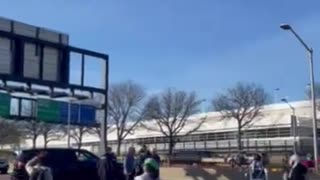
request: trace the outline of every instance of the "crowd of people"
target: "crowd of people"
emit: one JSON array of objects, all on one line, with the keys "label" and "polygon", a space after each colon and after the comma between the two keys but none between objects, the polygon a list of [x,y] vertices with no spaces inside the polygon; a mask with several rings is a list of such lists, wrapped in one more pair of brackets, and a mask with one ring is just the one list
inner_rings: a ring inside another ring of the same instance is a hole
[{"label": "crowd of people", "polygon": [[114,180],[119,179],[119,174],[124,174],[126,180],[158,180],[160,175],[160,161],[161,163],[160,157],[157,153],[156,149],[154,147],[150,152],[146,146],[142,146],[142,147],[137,154],[134,147],[130,147],[124,159],[123,164],[123,172],[118,172],[119,168],[115,166],[117,163],[117,159],[113,152],[109,148],[106,154],[102,158],[98,164],[98,174],[101,180]]},{"label": "crowd of people", "polygon": [[[308,169],[300,162],[300,158],[298,154],[294,154],[290,156],[290,158],[284,161],[283,176],[283,180],[306,180],[307,178]],[[249,180],[268,180],[268,172],[266,166],[267,165],[264,161],[262,156],[260,154],[256,154],[254,158],[254,159],[249,166],[248,170]]]},{"label": "crowd of people", "polygon": [[[107,151],[99,161],[97,164],[98,173],[97,173],[100,180],[117,180],[121,179],[130,180],[160,180],[160,167],[161,159],[154,147],[150,152],[146,146],[142,146],[142,148],[136,153],[135,147],[130,147],[123,161],[123,168],[119,168],[116,155],[112,152],[111,148],[108,148]],[[288,159],[284,160],[284,169],[283,180],[306,180],[308,169],[304,165],[300,163],[300,157],[296,154],[292,154]],[[41,159],[46,156],[46,152],[41,152],[35,157],[29,161],[26,165],[26,170],[30,176],[30,180],[52,180],[53,178],[51,173],[50,168],[43,166]],[[268,172],[266,167],[267,163],[264,155],[256,154],[253,160],[249,165],[247,175],[248,179],[253,180],[268,180]],[[241,168],[241,162],[240,165]]]},{"label": "crowd of people", "polygon": [[[161,161],[156,149],[154,147],[151,151],[144,145],[137,154],[134,147],[130,147],[123,161],[123,168],[121,167],[121,163],[119,163],[115,154],[113,153],[111,148],[107,148],[106,152],[100,159],[97,163],[97,171],[98,179],[103,180],[159,180],[160,174],[160,165]],[[46,151],[38,153],[35,157],[28,161],[25,167],[29,177],[29,180],[53,180],[53,175],[51,171],[51,168],[44,165],[43,160],[47,155]]]}]

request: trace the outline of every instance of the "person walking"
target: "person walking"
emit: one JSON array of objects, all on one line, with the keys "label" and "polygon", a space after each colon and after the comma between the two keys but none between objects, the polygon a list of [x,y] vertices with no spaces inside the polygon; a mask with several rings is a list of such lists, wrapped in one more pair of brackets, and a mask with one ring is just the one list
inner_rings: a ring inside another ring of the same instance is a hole
[{"label": "person walking", "polygon": [[40,153],[29,161],[27,163],[25,167],[27,172],[29,176],[29,180],[53,180],[53,177],[51,169],[43,164],[43,159],[47,156],[47,152],[40,152]]},{"label": "person walking", "polygon": [[97,166],[98,174],[100,180],[116,180],[117,178],[117,160],[115,156],[112,152],[112,148],[108,147],[106,153],[107,154],[104,154],[98,162]]},{"label": "person walking", "polygon": [[135,151],[134,147],[130,147],[128,151],[128,153],[125,158],[124,161],[123,165],[124,167],[124,175],[126,176],[126,180],[134,180],[135,172]]},{"label": "person walking", "polygon": [[158,177],[157,173],[159,169],[158,163],[152,158],[148,158],[144,161],[143,165],[144,173],[139,176],[135,177],[135,179],[133,180],[159,180],[159,175]]},{"label": "person walking", "polygon": [[262,157],[258,154],[256,154],[253,161],[252,162],[249,167],[249,179],[252,180],[267,180],[267,172],[264,166],[263,167],[263,162]]},{"label": "person walking", "polygon": [[296,154],[295,154],[291,156],[289,160],[289,166],[290,168],[288,172],[285,172],[284,176],[283,177],[284,180],[306,180],[307,178],[307,171],[308,171],[306,167],[300,163],[300,157]]}]

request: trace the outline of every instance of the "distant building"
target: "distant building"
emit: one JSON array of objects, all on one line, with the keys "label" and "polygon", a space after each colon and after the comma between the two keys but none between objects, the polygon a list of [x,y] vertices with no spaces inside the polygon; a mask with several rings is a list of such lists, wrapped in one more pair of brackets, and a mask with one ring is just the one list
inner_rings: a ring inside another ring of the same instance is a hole
[{"label": "distant building", "polygon": [[[291,121],[292,112],[287,104],[274,104],[265,106],[262,110],[262,116],[256,119],[254,125],[243,130],[242,141],[243,150],[249,152],[254,152],[258,151],[263,152],[280,153],[293,152],[294,138],[292,134]],[[196,122],[201,118],[206,117],[207,119],[201,128],[196,132],[187,136],[182,135],[178,137],[178,141],[175,146],[175,150],[207,150],[219,153],[233,153],[237,151],[237,120],[221,120],[221,114],[218,112],[209,112],[207,113],[197,114],[191,117],[192,123],[187,125],[184,130],[191,129]],[[295,113],[297,117],[297,134],[296,141],[298,151],[303,152],[312,152],[312,136],[312,125],[310,101],[291,102],[291,104],[295,109]],[[141,144],[145,144],[151,147],[156,147],[159,151],[168,149],[168,140],[160,133],[149,131],[141,127],[137,127],[123,142],[121,149],[124,153],[129,146],[135,146],[139,148]],[[99,140],[98,136],[88,135],[83,139],[83,147],[96,153],[99,148]],[[108,135],[108,145],[116,150],[116,131],[111,131]],[[55,147],[66,146],[67,140],[50,142],[48,146]],[[23,147],[31,147],[29,139]],[[318,123],[318,136],[320,136],[320,123]],[[37,143],[41,145],[42,141]]]}]

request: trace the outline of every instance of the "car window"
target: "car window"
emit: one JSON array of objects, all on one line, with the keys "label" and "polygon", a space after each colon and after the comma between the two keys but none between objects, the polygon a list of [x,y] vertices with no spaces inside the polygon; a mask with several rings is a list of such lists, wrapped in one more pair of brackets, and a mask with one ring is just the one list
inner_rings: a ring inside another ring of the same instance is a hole
[{"label": "car window", "polygon": [[[47,155],[43,160],[44,165],[51,167],[62,167],[67,166],[72,163],[77,161],[77,159],[76,155],[74,151],[54,150],[47,150]],[[38,150],[34,150],[30,151],[25,151],[21,153],[18,157],[18,160],[22,162],[26,163],[34,157],[41,151]]]},{"label": "car window", "polygon": [[34,157],[40,152],[38,151],[24,151],[16,158],[20,161],[26,163]]},{"label": "car window", "polygon": [[97,157],[90,153],[85,151],[78,151],[76,152],[77,158],[77,160],[81,162],[96,162],[98,160]]},{"label": "car window", "polygon": [[75,152],[73,151],[64,151],[58,150],[60,151],[49,151],[46,158],[45,158],[47,163],[54,165],[66,165],[75,162],[77,158]]}]

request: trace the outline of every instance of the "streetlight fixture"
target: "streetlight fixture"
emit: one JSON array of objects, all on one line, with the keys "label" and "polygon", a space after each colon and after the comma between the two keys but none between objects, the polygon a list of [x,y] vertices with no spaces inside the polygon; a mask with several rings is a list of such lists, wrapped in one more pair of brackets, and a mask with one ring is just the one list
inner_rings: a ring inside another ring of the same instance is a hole
[{"label": "streetlight fixture", "polygon": [[314,76],[313,57],[313,49],[306,44],[303,40],[293,29],[289,24],[281,24],[280,27],[281,28],[284,30],[289,30],[298,40],[304,47],[307,51],[308,53],[308,57],[310,72],[310,81],[311,89],[310,87],[311,93],[312,110],[313,130],[313,139],[314,153],[315,169],[317,173],[318,171],[318,151],[317,132],[317,119],[316,108],[315,89]]},{"label": "streetlight fixture", "polygon": [[281,101],[287,103],[285,104],[289,104],[287,105],[291,108],[292,112],[292,115],[295,115],[295,108],[288,102],[286,98],[282,98]]},{"label": "streetlight fixture", "polygon": [[297,135],[297,119],[295,115],[295,108],[288,102],[286,98],[282,98],[281,101],[286,103],[290,108],[292,111],[291,120],[292,134],[294,138],[294,152],[296,155],[297,151],[297,143],[296,139]]}]

